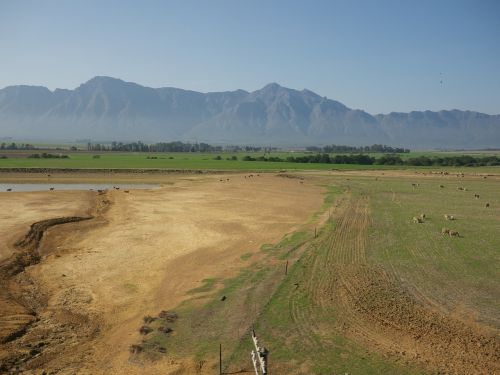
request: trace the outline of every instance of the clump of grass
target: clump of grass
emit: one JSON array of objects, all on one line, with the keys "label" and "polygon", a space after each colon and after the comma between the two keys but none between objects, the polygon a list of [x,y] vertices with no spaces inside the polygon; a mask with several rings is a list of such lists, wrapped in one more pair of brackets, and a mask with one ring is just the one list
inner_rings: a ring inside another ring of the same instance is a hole
[{"label": "clump of grass", "polygon": [[265,252],[269,251],[273,249],[275,245],[273,244],[263,244],[263,246],[262,244],[260,248],[261,250],[261,251]]},{"label": "clump of grass", "polygon": [[201,280],[203,284],[199,287],[190,290],[186,293],[190,294],[205,293],[211,291],[215,285],[219,280],[220,279],[214,278],[209,278]]},{"label": "clump of grass", "polygon": [[252,257],[253,253],[252,252],[248,252],[240,256],[240,259],[244,261],[250,259],[248,258]]}]

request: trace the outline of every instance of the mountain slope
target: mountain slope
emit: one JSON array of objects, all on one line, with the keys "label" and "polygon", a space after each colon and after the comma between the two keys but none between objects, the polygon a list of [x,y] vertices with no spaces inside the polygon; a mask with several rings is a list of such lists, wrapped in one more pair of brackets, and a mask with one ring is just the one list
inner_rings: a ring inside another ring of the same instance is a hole
[{"label": "mountain slope", "polygon": [[467,111],[457,111],[394,113],[373,116],[361,110],[353,110],[338,102],[318,95],[308,90],[292,90],[273,83],[251,93],[241,90],[229,92],[202,93],[174,88],[151,88],[109,77],[96,77],[72,90],[49,90],[43,87],[27,86],[12,86],[0,90],[0,136],[63,139],[85,138],[115,140],[141,140],[146,141],[191,140],[232,143],[258,143],[282,145],[342,144],[359,145],[379,143],[416,148],[465,148],[498,147],[500,143],[500,117]]}]

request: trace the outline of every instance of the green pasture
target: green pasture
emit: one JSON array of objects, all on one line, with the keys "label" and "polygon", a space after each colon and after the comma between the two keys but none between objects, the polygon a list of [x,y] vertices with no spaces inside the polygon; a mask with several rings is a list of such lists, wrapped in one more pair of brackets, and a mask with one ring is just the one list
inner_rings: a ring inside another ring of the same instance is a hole
[{"label": "green pasture", "polygon": [[[393,269],[407,285],[417,285],[421,292],[449,311],[465,319],[473,319],[500,328],[500,319],[497,313],[500,309],[500,228],[500,183],[496,180],[448,177],[436,179],[386,178],[375,181],[370,178],[358,178],[351,181],[353,188],[370,196],[372,218],[369,237],[370,258],[388,269]],[[441,233],[442,227],[460,232],[460,238],[452,238]],[[414,224],[411,218],[422,213],[427,216],[423,224]],[[452,221],[445,220],[444,214],[452,214],[457,219]],[[413,188],[411,183],[418,183],[419,187]],[[479,199],[474,198],[474,194],[479,194]],[[458,190],[460,186],[467,190]]]},{"label": "green pasture", "polygon": [[[382,165],[327,164],[249,161],[243,161],[242,158],[247,155],[254,157],[263,156],[263,152],[249,153],[245,152],[233,153],[226,152],[216,153],[141,153],[101,152],[72,152],[68,151],[62,152],[70,157],[65,159],[57,158],[27,158],[28,155],[45,152],[55,154],[60,151],[48,150],[31,150],[29,151],[0,151],[0,168],[74,168],[103,169],[110,168],[125,169],[129,168],[146,169],[181,169],[204,170],[240,170],[245,171],[284,170],[329,170],[333,169],[346,170],[414,169],[439,169],[439,167],[413,167]],[[423,155],[432,156],[452,156],[452,154],[435,152],[400,154],[403,158],[415,157]],[[275,152],[265,155],[283,158],[289,156],[300,156],[306,154],[303,152]],[[466,169],[488,171],[498,171],[498,167],[462,168],[447,167],[448,170],[462,170]],[[376,157],[382,154],[369,154]],[[215,160],[219,155],[222,160]],[[235,156],[238,160],[230,160]],[[1,158],[2,154],[8,158]]]}]

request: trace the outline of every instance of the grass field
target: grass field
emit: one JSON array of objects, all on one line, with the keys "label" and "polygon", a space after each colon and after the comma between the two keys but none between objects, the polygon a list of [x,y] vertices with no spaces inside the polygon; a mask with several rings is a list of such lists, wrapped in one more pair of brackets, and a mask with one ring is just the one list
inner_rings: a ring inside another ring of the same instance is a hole
[{"label": "grass field", "polygon": [[[30,154],[46,152],[55,154],[59,151],[51,150],[34,150],[32,151],[8,151],[0,152],[0,156],[5,154],[8,158],[4,159],[0,158],[0,168],[123,168],[183,169],[200,170],[246,170],[250,171],[263,170],[320,170],[343,169],[347,170],[400,169],[408,168],[435,169],[439,167],[412,167],[381,165],[324,164],[308,163],[245,161],[240,160],[246,155],[258,157],[264,153],[248,153],[244,152],[236,153],[130,153],[108,152],[104,153],[94,152],[63,152],[68,155],[69,159],[43,159],[27,158]],[[430,156],[450,156],[461,155],[465,153],[439,152],[413,152],[400,155],[403,159],[425,155]],[[304,152],[274,152],[270,155],[283,158],[304,155]],[[495,167],[481,167],[481,170],[490,171],[499,170]],[[456,170],[471,169],[465,167],[459,168],[449,167],[448,170]],[[481,153],[482,156],[499,154],[498,153]],[[239,160],[227,160],[235,155]],[[378,158],[382,154],[369,154]],[[223,160],[214,160],[218,155]],[[94,155],[99,155],[99,158],[94,158]]]}]

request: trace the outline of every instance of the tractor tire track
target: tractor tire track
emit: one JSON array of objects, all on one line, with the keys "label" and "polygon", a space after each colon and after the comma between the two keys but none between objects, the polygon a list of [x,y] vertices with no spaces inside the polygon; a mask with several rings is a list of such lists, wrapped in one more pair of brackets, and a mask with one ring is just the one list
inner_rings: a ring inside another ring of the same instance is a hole
[{"label": "tractor tire track", "polygon": [[[320,349],[322,339],[328,341],[327,333],[333,330],[383,354],[392,356],[396,360],[418,363],[430,370],[445,374],[461,374],[465,373],[488,374],[500,371],[500,339],[496,336],[484,333],[444,314],[433,311],[418,301],[402,284],[394,266],[390,273],[381,267],[367,262],[366,251],[368,228],[370,224],[369,211],[369,199],[365,197],[351,197],[337,210],[335,227],[318,240],[317,249],[308,252],[304,259],[300,293],[290,292],[290,305],[292,317],[302,340],[310,347]],[[325,331],[325,316],[336,316],[335,324]],[[435,244],[431,250],[432,256],[440,256],[440,251]],[[310,296],[310,304],[298,303],[297,299]]]}]

